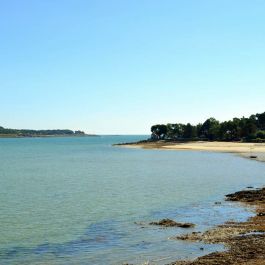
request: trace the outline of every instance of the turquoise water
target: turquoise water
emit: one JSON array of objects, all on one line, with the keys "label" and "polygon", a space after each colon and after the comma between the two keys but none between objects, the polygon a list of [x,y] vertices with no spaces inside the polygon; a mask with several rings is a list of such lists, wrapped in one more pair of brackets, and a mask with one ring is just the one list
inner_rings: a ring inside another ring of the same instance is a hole
[{"label": "turquoise water", "polygon": [[[223,201],[224,194],[236,191],[247,186],[260,186],[264,184],[265,164],[245,159],[229,154],[188,151],[143,150],[111,146],[113,143],[133,141],[145,138],[141,136],[101,136],[103,137],[71,138],[42,138],[0,139],[0,264],[70,264],[121,264],[125,262],[132,262],[139,264],[149,261],[153,264],[163,264],[181,258],[191,258],[222,248],[214,245],[205,246],[201,243],[191,243],[176,241],[168,238],[189,231],[200,231],[230,219],[243,220],[251,214],[250,210]],[[155,221],[162,218],[172,218],[178,221],[193,222],[197,224],[195,229],[184,230],[180,228],[162,229],[145,224],[151,221]],[[215,205],[214,201],[222,201],[222,205]],[[140,221],[143,225],[135,224]],[[203,245],[204,251],[199,250]]]}]

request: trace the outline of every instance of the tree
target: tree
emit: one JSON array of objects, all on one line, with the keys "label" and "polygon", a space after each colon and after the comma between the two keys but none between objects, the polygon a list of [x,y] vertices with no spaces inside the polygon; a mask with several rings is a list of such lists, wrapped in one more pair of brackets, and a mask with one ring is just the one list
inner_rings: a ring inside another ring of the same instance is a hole
[{"label": "tree", "polygon": [[184,130],[183,137],[189,139],[194,137],[194,133],[193,133],[194,131],[192,125],[189,123],[188,122],[186,126],[185,124]]},{"label": "tree", "polygon": [[234,118],[228,121],[220,122],[214,118],[210,118],[206,120],[203,124],[200,123],[194,126],[189,123],[185,124],[177,123],[170,123],[166,125],[162,124],[158,124],[151,127],[152,139],[186,139],[190,139],[199,138],[209,140],[224,140],[228,141],[249,140],[253,141],[259,137],[259,141],[264,139],[265,131],[265,112],[256,115],[252,115],[248,118],[243,117],[241,118]]},{"label": "tree", "polygon": [[264,130],[265,130],[265,111],[264,113],[258,114],[256,114],[257,120],[257,124],[259,129]]},{"label": "tree", "polygon": [[156,125],[155,125],[151,127],[151,130],[152,134],[158,137],[158,139],[164,139],[166,137],[167,133],[168,130],[166,125],[160,124]]},{"label": "tree", "polygon": [[225,140],[229,141],[233,140],[237,140],[240,138],[239,135],[239,124],[240,120],[236,118],[234,118],[231,122],[231,120],[220,123],[219,132],[219,139],[221,140]]},{"label": "tree", "polygon": [[242,138],[252,136],[256,133],[257,130],[256,121],[250,118],[247,118],[243,117],[240,121],[240,135]]},{"label": "tree", "polygon": [[218,138],[219,130],[219,122],[214,118],[208,118],[202,125],[200,131],[200,137],[206,138],[210,140],[216,140],[214,139]]},{"label": "tree", "polygon": [[265,139],[265,131],[259,131],[258,133],[257,131],[256,137],[261,139]]}]

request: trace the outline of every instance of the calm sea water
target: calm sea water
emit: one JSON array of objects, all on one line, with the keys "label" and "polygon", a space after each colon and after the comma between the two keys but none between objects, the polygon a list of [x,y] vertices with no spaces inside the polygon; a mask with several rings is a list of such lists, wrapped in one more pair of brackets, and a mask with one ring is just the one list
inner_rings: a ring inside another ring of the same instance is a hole
[{"label": "calm sea water", "polygon": [[[121,264],[125,262],[140,264],[149,261],[153,264],[163,264],[181,258],[191,258],[222,248],[214,245],[205,246],[201,243],[191,243],[176,241],[169,238],[178,234],[202,230],[231,219],[242,220],[251,214],[251,211],[223,201],[224,195],[248,186],[260,186],[264,184],[265,176],[265,164],[245,159],[229,154],[210,153],[206,152],[129,149],[111,146],[113,143],[133,141],[146,138],[142,136],[101,136],[103,137],[71,138],[44,138],[0,139],[0,264],[50,264],[96,264]],[[162,229],[145,224],[162,218],[172,218],[178,221],[193,222],[197,224],[195,229],[184,230],[180,228]],[[215,201],[222,201],[222,205],[214,205]],[[141,226],[135,222],[143,222]],[[204,250],[199,249],[203,246]]]}]

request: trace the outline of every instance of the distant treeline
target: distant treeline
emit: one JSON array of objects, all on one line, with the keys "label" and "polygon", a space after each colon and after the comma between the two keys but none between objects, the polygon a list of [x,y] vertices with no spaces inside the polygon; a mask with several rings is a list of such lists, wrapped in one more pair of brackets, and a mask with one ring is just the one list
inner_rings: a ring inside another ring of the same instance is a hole
[{"label": "distant treeline", "polygon": [[248,118],[243,117],[241,118],[234,118],[228,121],[220,122],[214,118],[207,119],[204,123],[200,123],[196,125],[176,123],[163,124],[153,125],[151,128],[151,139],[156,140],[166,139],[171,140],[205,140],[234,141],[244,141],[265,142],[265,112],[260,114],[252,115]]},{"label": "distant treeline", "polygon": [[53,130],[41,130],[21,129],[11,129],[5,128],[0,126],[0,135],[7,136],[27,137],[47,136],[71,136],[80,135],[84,135],[86,134],[82,131],[74,131],[66,129],[64,130],[55,129]]}]

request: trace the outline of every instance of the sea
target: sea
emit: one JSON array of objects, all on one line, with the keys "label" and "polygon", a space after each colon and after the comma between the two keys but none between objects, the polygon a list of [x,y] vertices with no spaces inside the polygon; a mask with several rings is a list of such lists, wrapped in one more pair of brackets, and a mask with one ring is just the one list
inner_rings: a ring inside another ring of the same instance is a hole
[{"label": "sea", "polygon": [[[134,136],[119,136],[36,138],[0,138],[0,265],[98,265],[147,264],[162,265],[181,259],[191,259],[215,251],[223,251],[225,247],[220,245],[181,241],[174,239],[177,235],[198,231],[203,231],[227,221],[243,221],[254,214],[253,209],[240,204],[225,201],[225,195],[248,187],[260,187],[264,185],[265,175],[265,163],[249,160],[232,154],[194,151],[176,151],[129,148],[112,145],[116,143],[137,141],[148,138],[144,135]],[[167,218],[180,222],[190,222],[197,225],[193,228],[162,228],[148,223]]]}]

